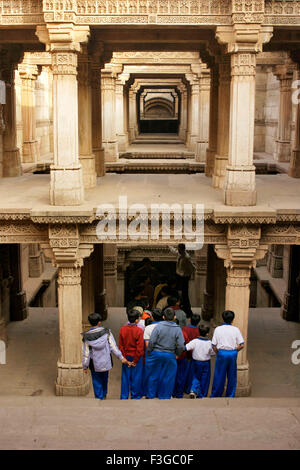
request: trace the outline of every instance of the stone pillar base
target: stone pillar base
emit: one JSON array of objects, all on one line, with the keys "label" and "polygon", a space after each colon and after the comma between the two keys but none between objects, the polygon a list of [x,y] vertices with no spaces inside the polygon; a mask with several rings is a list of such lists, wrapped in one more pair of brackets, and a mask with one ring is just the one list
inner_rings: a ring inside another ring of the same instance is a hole
[{"label": "stone pillar base", "polygon": [[3,157],[3,177],[17,177],[22,175],[22,171],[21,162],[20,152],[18,148],[11,150],[4,150]]},{"label": "stone pillar base", "polygon": [[228,164],[228,158],[227,156],[217,155],[216,153],[215,157],[215,161],[214,165],[213,174],[212,184],[214,188],[216,188],[223,189],[225,184],[226,168]]},{"label": "stone pillar base", "polygon": [[114,142],[103,142],[105,161],[106,162],[114,162],[118,160],[118,146],[117,141],[112,141]]},{"label": "stone pillar base", "polygon": [[243,167],[233,167],[227,166],[227,178],[225,186],[225,204],[232,206],[251,206],[256,205],[256,196],[257,198],[255,187],[255,166]]},{"label": "stone pillar base", "polygon": [[83,180],[84,188],[86,189],[90,189],[96,187],[96,179],[97,177],[95,167],[95,155],[93,154],[91,155],[80,155],[79,157],[82,168]]},{"label": "stone pillar base", "polygon": [[300,178],[300,150],[293,150],[292,153],[291,158],[291,162],[288,174],[289,174],[290,177],[296,178]]},{"label": "stone pillar base", "polygon": [[276,146],[275,159],[276,160],[280,162],[288,162],[290,161],[291,151],[291,145],[290,141],[281,141],[277,140],[276,142]]},{"label": "stone pillar base", "polygon": [[99,177],[105,176],[105,171],[104,148],[102,147],[98,148],[93,148],[93,153],[95,156],[95,162],[96,176]]},{"label": "stone pillar base", "polygon": [[127,148],[127,147],[126,143],[127,139],[125,134],[119,134],[117,135],[118,141],[118,148],[119,152],[125,152]]},{"label": "stone pillar base", "polygon": [[208,145],[208,141],[198,141],[196,147],[196,161],[201,162],[205,162],[206,160],[206,152]]},{"label": "stone pillar base", "polygon": [[28,315],[27,305],[26,294],[23,290],[13,296],[11,300],[11,313],[10,317],[11,321],[22,321],[26,319]]},{"label": "stone pillar base", "polygon": [[58,363],[58,373],[56,383],[56,396],[85,396],[89,391],[89,374],[84,374],[81,364],[66,364]]},{"label": "stone pillar base", "polygon": [[248,363],[246,364],[238,364],[237,369],[237,386],[236,390],[235,397],[243,397],[250,396],[251,392],[251,386],[249,374],[249,365]]},{"label": "stone pillar base", "polygon": [[52,165],[51,168],[50,195],[50,201],[52,205],[65,206],[69,205],[74,206],[81,205],[84,201],[84,191],[81,165],[66,168]]},{"label": "stone pillar base", "polygon": [[38,141],[29,141],[23,143],[23,163],[34,163],[38,161],[39,159],[39,145]]}]

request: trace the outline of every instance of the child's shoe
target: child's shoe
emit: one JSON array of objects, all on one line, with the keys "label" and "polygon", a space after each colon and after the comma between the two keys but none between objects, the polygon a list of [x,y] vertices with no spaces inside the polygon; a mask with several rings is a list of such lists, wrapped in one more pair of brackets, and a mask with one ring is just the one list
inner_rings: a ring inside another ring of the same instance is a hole
[{"label": "child's shoe", "polygon": [[191,399],[195,399],[196,397],[196,393],[192,391],[191,391],[189,396],[190,396]]}]

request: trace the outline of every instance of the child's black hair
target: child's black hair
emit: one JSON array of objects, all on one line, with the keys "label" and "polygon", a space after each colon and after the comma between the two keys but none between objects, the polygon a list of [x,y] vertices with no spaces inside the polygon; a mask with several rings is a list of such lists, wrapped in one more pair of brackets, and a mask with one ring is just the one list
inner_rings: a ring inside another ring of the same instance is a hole
[{"label": "child's black hair", "polygon": [[91,313],[88,317],[89,322],[93,327],[98,325],[98,323],[102,321],[102,316],[98,313]]},{"label": "child's black hair", "polygon": [[171,308],[166,308],[163,312],[163,316],[165,317],[166,321],[174,321],[175,313],[173,309]]},{"label": "child's black hair", "polygon": [[140,315],[138,311],[133,309],[131,310],[127,313],[127,315],[129,323],[134,324],[132,323],[136,323],[134,322],[139,319]]},{"label": "child's black hair", "polygon": [[191,317],[190,322],[192,326],[197,326],[199,324],[200,320],[200,316],[196,314],[193,314]]},{"label": "child's black hair", "polygon": [[149,317],[145,319],[145,327],[150,325],[151,323],[152,325],[152,319],[153,318]]},{"label": "child's black hair", "polygon": [[162,310],[158,308],[154,308],[152,312],[152,314],[154,321],[161,321],[163,316]]},{"label": "child's black hair", "polygon": [[179,299],[178,298],[178,297],[173,296],[169,296],[167,300],[168,305],[169,307],[176,306],[177,303]]},{"label": "child's black hair", "polygon": [[201,325],[200,324],[199,329],[200,336],[205,337],[209,333],[210,329],[210,327],[209,326]]},{"label": "child's black hair", "polygon": [[222,314],[222,317],[225,323],[230,324],[232,323],[235,317],[235,315],[233,311],[229,310],[225,310]]}]

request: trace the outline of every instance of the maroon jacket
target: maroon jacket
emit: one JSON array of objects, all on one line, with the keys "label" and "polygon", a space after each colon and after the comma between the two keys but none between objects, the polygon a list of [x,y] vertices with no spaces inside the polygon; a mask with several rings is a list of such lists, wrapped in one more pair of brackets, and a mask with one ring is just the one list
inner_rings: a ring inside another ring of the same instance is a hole
[{"label": "maroon jacket", "polygon": [[119,341],[119,347],[124,357],[129,355],[134,357],[133,361],[136,365],[140,358],[144,356],[144,344],[143,333],[142,329],[137,326],[137,324],[127,324],[129,325],[122,326],[120,330]]},{"label": "maroon jacket", "polygon": [[[189,342],[198,337],[199,337],[199,331],[198,326],[194,327],[196,326],[189,325],[182,328],[182,332],[184,336],[185,342],[185,344],[189,343]],[[187,357],[185,358],[191,359],[192,357],[192,351],[186,351],[182,353],[182,355],[178,358],[181,359]]]}]

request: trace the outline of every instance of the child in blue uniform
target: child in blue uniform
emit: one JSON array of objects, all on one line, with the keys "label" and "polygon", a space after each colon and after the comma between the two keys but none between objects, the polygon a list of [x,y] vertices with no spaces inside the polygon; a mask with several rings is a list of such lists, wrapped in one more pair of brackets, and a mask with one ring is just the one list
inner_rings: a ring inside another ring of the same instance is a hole
[{"label": "child in blue uniform", "polygon": [[214,376],[211,397],[221,397],[224,390],[225,380],[227,375],[227,387],[225,397],[234,397],[237,383],[237,354],[244,346],[244,340],[240,331],[238,328],[232,325],[235,315],[233,311],[225,310],[222,315],[224,321],[223,325],[216,328],[213,336],[212,343],[213,348],[217,355],[215,366]]},{"label": "child in blue uniform", "polygon": [[184,338],[181,329],[175,322],[175,313],[173,309],[167,308],[163,313],[163,320],[155,328],[151,334],[148,345],[147,368],[148,379],[147,394],[147,398],[153,398],[157,397],[161,399],[170,399],[174,388],[177,369],[176,356],[180,355],[184,349]]},{"label": "child in blue uniform", "polygon": [[128,366],[129,364],[120,351],[117,346],[113,336],[110,330],[101,326],[102,316],[98,313],[91,313],[88,318],[92,328],[86,332],[82,333],[83,339],[83,357],[82,362],[85,373],[87,373],[89,368],[91,372],[95,398],[102,400],[106,398],[109,372],[112,368],[111,352],[122,361],[122,364]]},{"label": "child in blue uniform", "polygon": [[186,344],[186,351],[192,351],[192,380],[190,398],[200,398],[207,397],[210,382],[211,372],[211,356],[215,354],[214,350],[213,350],[211,341],[207,338],[209,331],[209,327],[205,326],[200,326],[199,329],[200,336]]}]

